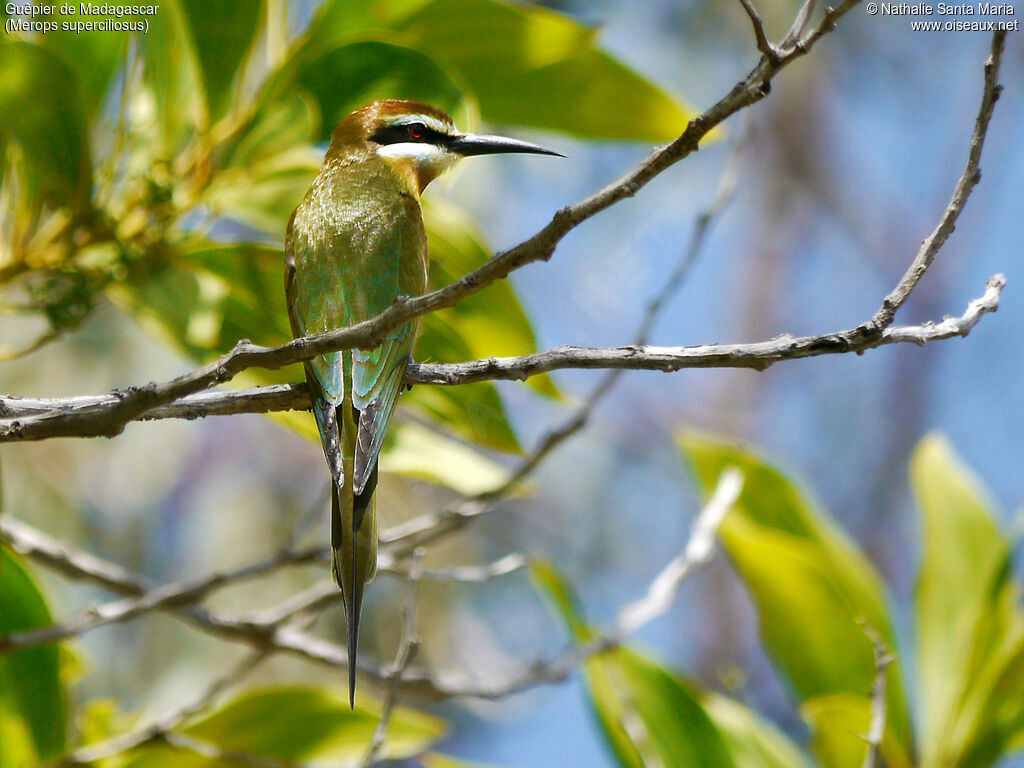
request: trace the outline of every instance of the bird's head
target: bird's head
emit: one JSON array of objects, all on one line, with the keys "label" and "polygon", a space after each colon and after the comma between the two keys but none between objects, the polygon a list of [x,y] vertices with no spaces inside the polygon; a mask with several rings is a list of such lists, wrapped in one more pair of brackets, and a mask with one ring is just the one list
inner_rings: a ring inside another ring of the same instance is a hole
[{"label": "bird's head", "polygon": [[446,112],[420,102],[404,100],[377,100],[350,113],[334,131],[328,154],[371,153],[384,160],[404,177],[413,180],[420,192],[434,179],[462,158],[466,156],[505,153],[526,153],[563,156],[559,153],[528,142],[494,135],[460,133]]}]

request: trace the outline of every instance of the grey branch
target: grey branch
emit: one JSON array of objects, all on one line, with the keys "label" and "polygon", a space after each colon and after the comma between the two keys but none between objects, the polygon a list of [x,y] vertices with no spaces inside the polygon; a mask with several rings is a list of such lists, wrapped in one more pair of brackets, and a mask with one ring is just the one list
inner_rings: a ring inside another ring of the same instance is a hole
[{"label": "grey branch", "polygon": [[645,598],[627,605],[620,611],[617,623],[616,636],[623,637],[633,634],[640,628],[669,609],[680,586],[693,569],[708,562],[712,557],[716,535],[722,519],[739,497],[743,484],[743,473],[735,467],[729,467],[722,472],[715,489],[704,508],[695,520],[686,549],[665,568],[652,583]]},{"label": "grey branch", "polygon": [[778,59],[779,51],[768,39],[762,18],[750,0],[739,0],[741,5],[751,21],[754,33],[757,50],[770,62]]},{"label": "grey branch", "polygon": [[387,672],[389,684],[380,717],[367,750],[360,764],[360,768],[370,768],[376,761],[385,740],[387,728],[400,696],[402,676],[417,653],[420,642],[416,632],[416,612],[419,582],[421,573],[419,564],[423,554],[421,550],[416,550],[410,559],[409,586],[409,596],[403,611],[403,628],[395,660]]},{"label": "grey branch", "polygon": [[[269,557],[233,570],[214,573],[195,581],[152,587],[114,565],[74,548],[8,516],[0,518],[0,540],[71,578],[86,578],[127,597],[93,606],[67,622],[0,637],[0,655],[23,649],[57,642],[107,624],[128,621],[155,610],[179,611],[192,622],[245,636],[265,635],[296,613],[320,610],[339,601],[340,593],[332,582],[325,580],[272,609],[246,616],[231,617],[209,613],[193,606],[215,591],[287,566],[327,560],[330,551],[325,547],[282,550]],[[525,557],[514,553],[486,565],[437,570],[422,570],[417,578],[438,581],[475,583],[516,572],[526,565]],[[410,577],[409,571],[387,553],[382,553],[379,565],[380,572]]]},{"label": "grey branch", "polygon": [[[606,348],[564,346],[517,357],[492,358],[453,364],[411,364],[407,376],[408,383],[454,386],[474,382],[500,380],[523,380],[540,374],[563,369],[608,369],[674,371],[697,368],[743,368],[761,371],[778,362],[831,354],[859,353],[882,346],[910,342],[918,344],[968,335],[983,315],[997,310],[1005,278],[998,274],[989,279],[984,296],[972,301],[963,315],[936,323],[889,327],[876,331],[876,319],[851,329],[797,338],[787,334],[766,341],[741,344],[716,344],[692,346],[658,346],[636,345]],[[57,436],[52,427],[57,422],[69,424],[69,429],[78,429],[77,413],[120,412],[118,395],[47,399],[26,399],[8,396],[0,397],[0,417],[6,425],[0,427],[0,442],[44,439]],[[140,419],[185,418],[241,413],[259,413],[310,408],[304,383],[230,391],[215,391],[185,396],[178,401],[138,415]],[[105,436],[102,432],[67,431],[62,436]]]},{"label": "grey branch", "polygon": [[25,648],[56,642],[106,624],[127,621],[148,612],[195,604],[217,589],[270,572],[283,566],[315,561],[323,556],[323,548],[309,548],[301,550],[284,550],[256,563],[235,570],[215,573],[200,580],[150,589],[137,579],[102,561],[49,538],[29,526],[5,516],[0,521],[0,537],[19,551],[35,556],[66,574],[75,577],[87,575],[120,593],[131,595],[121,600],[105,603],[88,609],[74,619],[62,624],[30,630],[0,638],[0,655]]},{"label": "grey branch", "polygon": [[301,338],[278,347],[268,348],[243,340],[219,359],[171,381],[123,389],[110,394],[99,403],[83,405],[70,411],[48,412],[14,418],[0,410],[0,442],[68,436],[116,436],[130,422],[157,408],[226,382],[250,367],[276,369],[326,353],[353,348],[373,348],[383,342],[388,332],[417,317],[455,304],[527,264],[549,259],[562,239],[579,225],[613,205],[633,195],[660,174],[695,151],[708,132],[734,114],[767,96],[772,79],[785,67],[808,52],[821,37],[833,28],[836,20],[856,4],[857,0],[846,0],[833,9],[828,9],[819,23],[805,35],[780,48],[775,59],[764,58],[718,102],[692,120],[676,140],[653,151],[650,156],[622,178],[580,202],[558,211],[538,233],[509,250],[495,255],[484,265],[444,288],[416,298],[401,298],[378,316],[353,326]]}]

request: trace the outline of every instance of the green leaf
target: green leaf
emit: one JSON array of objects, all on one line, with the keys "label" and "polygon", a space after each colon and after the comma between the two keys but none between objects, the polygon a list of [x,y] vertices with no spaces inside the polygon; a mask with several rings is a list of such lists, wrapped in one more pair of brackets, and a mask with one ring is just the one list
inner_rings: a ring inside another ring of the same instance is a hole
[{"label": "green leaf", "polygon": [[[310,157],[316,157],[308,162],[314,176],[322,161],[322,153],[307,146],[315,141],[321,122],[318,106],[313,99],[296,90],[284,94],[256,116],[253,122],[232,141],[227,142],[222,150],[224,157],[221,163],[232,170],[247,170],[260,161],[269,160],[298,151]],[[276,226],[268,232],[279,234],[285,227]],[[259,179],[260,173],[254,171],[248,175],[250,179]],[[287,223],[289,212],[282,220]],[[292,204],[292,208],[298,203],[297,198]]]},{"label": "green leaf", "polygon": [[[871,701],[869,697],[846,693],[838,693],[815,698],[805,702],[801,710],[804,719],[811,724],[813,732],[812,746],[820,764],[829,768],[861,768],[867,747],[865,739],[870,727],[871,713]],[[886,729],[879,750],[888,768],[910,768],[914,765],[891,730]]]},{"label": "green leaf", "polygon": [[[892,653],[896,646],[881,579],[871,564],[825,513],[790,480],[753,453],[726,442],[686,433],[677,438],[701,490],[709,495],[722,469],[736,465],[746,476],[741,497],[723,520],[718,534],[756,606],[763,643],[801,701],[835,693],[868,694],[875,674],[872,645],[862,623],[876,631]],[[906,753],[913,751],[910,723],[897,662],[888,669],[888,724]]]},{"label": "green leaf", "polygon": [[[596,30],[581,25],[568,16],[531,5],[490,0],[413,0],[384,4],[361,0],[330,0],[311,25],[299,57],[318,55],[358,36],[378,39],[420,51],[449,72],[465,96],[474,99],[484,120],[494,123],[515,124],[564,132],[587,138],[664,142],[678,137],[695,112],[596,47]],[[378,95],[380,91],[367,90],[366,98]]]},{"label": "green leaf", "polygon": [[0,42],[0,134],[20,145],[26,158],[45,181],[48,187],[59,192],[64,200],[73,205],[85,206],[91,193],[91,166],[84,120],[73,72],[57,55],[37,45],[25,42]]},{"label": "green leaf", "polygon": [[991,503],[970,470],[958,459],[944,437],[929,434],[918,446],[911,461],[911,483],[922,515],[924,544],[916,594],[921,700],[923,705],[922,766],[972,766],[992,763],[1024,726],[1024,616],[1020,609],[1020,586],[1011,580],[1011,544],[993,520]]},{"label": "green leaf", "polygon": [[[59,755],[65,748],[65,701],[60,679],[59,649],[54,644],[13,652],[0,657],[0,735],[6,734],[14,741],[20,741],[26,734],[37,759],[45,761]],[[38,627],[49,626],[52,622],[46,602],[30,575],[6,547],[0,547],[0,638]],[[0,765],[11,765],[18,745],[12,743],[9,748],[0,743]]]},{"label": "green leaf", "polygon": [[217,173],[209,187],[205,190],[203,199],[214,216],[225,216],[278,238],[282,237],[292,212],[304,195],[315,177],[321,161],[320,153],[307,147],[298,146],[273,156],[231,166]]},{"label": "green leaf", "polygon": [[[109,86],[123,60],[130,32],[122,30],[84,31],[78,32],[61,28],[42,35],[39,42],[48,49],[58,54],[73,71],[77,84],[77,91],[89,121],[101,113]],[[44,17],[60,26],[66,23],[96,22],[98,17],[81,14],[81,4],[73,3],[71,13],[54,12]],[[126,4],[116,0],[105,4],[120,6]],[[122,17],[131,20],[151,17]],[[55,10],[62,6],[58,5],[49,6]]]},{"label": "green leaf", "polygon": [[548,129],[588,138],[661,142],[677,138],[695,112],[596,47],[596,30],[583,27],[567,16],[534,6],[486,0],[433,0],[398,26],[409,46],[425,52],[440,63],[454,68],[476,100],[482,117],[488,122]]},{"label": "green leaf", "polygon": [[140,38],[144,54],[143,74],[155,101],[156,111],[156,153],[159,158],[170,161],[177,153],[188,133],[207,121],[198,59],[179,0],[161,0],[158,22],[150,25],[149,32]]},{"label": "green leaf", "polygon": [[541,560],[533,560],[530,566],[531,578],[551,605],[557,617],[564,622],[568,632],[577,644],[583,645],[595,639],[595,633],[587,625],[581,617],[581,610],[574,592],[559,570],[552,563]]},{"label": "green leaf", "polygon": [[350,112],[368,101],[379,98],[407,98],[426,102],[450,112],[458,111],[462,102],[462,94],[445,71],[427,56],[406,47],[386,42],[366,41],[342,45],[314,56],[311,48],[304,58],[300,53],[272,88],[273,99],[293,88],[301,88],[316,101],[323,119],[317,140],[327,140],[336,125]]},{"label": "green leaf", "polygon": [[[355,710],[349,710],[347,692],[333,689],[295,686],[246,692],[207,717],[183,729],[189,736],[220,748],[278,760],[348,762],[362,757],[370,743],[380,716],[380,704],[366,705],[367,696],[361,694]],[[380,754],[382,759],[403,759],[419,754],[445,733],[446,724],[438,718],[404,707],[397,707],[392,714]],[[212,768],[216,766],[234,767],[238,763],[212,760],[193,753],[183,754],[164,745],[137,750],[136,755],[128,764],[131,768],[160,768],[171,763],[178,768]]]},{"label": "green leaf", "polygon": [[[381,471],[415,477],[448,487],[465,496],[472,496],[493,490],[508,481],[508,473],[505,469],[463,443],[440,434],[412,421],[407,421],[391,425],[386,451],[382,455],[380,465]],[[312,439],[318,439],[310,416],[310,428],[313,432]]]},{"label": "green leaf", "polygon": [[705,691],[700,694],[701,704],[722,735],[732,758],[737,768],[809,768],[808,759],[788,737],[753,711],[732,699],[711,691]]},{"label": "green leaf", "polygon": [[[621,765],[636,768],[657,764],[683,768],[687,766],[738,768],[722,735],[701,705],[696,687],[637,652],[623,647],[616,647],[587,657],[583,663],[590,699],[606,739]],[[567,582],[551,563],[534,563],[531,567],[534,580],[543,591],[578,643],[585,644],[594,640],[595,636],[580,616],[576,600]]]},{"label": "green leaf", "polygon": [[233,87],[244,59],[254,43],[258,24],[264,13],[264,3],[259,0],[180,0],[181,8],[196,52],[209,114],[214,120],[225,113],[234,92],[240,90]]}]

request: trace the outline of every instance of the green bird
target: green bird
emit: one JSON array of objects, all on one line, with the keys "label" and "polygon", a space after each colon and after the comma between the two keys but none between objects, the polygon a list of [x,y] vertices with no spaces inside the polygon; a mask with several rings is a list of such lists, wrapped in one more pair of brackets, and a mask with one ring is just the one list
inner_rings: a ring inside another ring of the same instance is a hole
[{"label": "green bird", "polygon": [[[376,100],[349,114],[334,131],[320,172],[291,216],[285,240],[285,292],[293,335],[302,336],[360,323],[384,311],[399,296],[418,296],[426,291],[429,259],[420,203],[423,188],[463,156],[500,153],[560,154],[530,143],[502,137],[459,133],[449,115],[426,104],[403,100]],[[332,573],[343,594],[347,623],[350,706],[354,706],[358,629],[364,589],[376,572],[378,526],[374,493],[378,480],[378,455],[406,374],[420,322],[414,321],[393,330],[379,347],[370,350],[354,349],[315,357],[304,365],[313,411],[332,478],[331,511]]]}]

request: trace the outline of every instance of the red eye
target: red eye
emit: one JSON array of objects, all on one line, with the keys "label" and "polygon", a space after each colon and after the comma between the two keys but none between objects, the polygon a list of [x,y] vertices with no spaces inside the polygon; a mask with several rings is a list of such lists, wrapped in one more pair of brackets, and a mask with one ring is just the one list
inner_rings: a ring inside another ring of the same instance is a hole
[{"label": "red eye", "polygon": [[407,126],[407,131],[411,138],[416,139],[422,139],[425,134],[425,126],[421,123],[412,123]]}]

